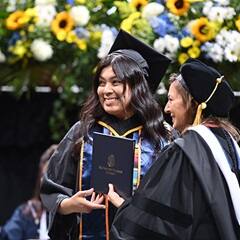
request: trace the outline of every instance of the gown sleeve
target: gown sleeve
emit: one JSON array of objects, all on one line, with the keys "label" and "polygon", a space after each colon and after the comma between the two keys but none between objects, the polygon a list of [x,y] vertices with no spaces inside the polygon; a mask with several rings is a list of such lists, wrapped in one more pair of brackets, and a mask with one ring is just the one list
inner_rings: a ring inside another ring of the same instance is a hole
[{"label": "gown sleeve", "polygon": [[[202,191],[192,167],[183,151],[175,144],[171,144],[165,151],[160,154],[159,158],[150,169],[143,179],[136,193],[131,200],[124,203],[118,211],[111,229],[111,240],[131,240],[152,239],[156,240],[160,239],[168,240],[172,239],[176,240],[205,239],[204,231],[202,231],[202,225],[197,223],[202,221],[204,225],[209,223],[209,228],[213,227],[210,220],[212,216],[207,216],[208,211],[204,201]],[[210,234],[206,239],[219,239],[218,236],[211,236],[211,228],[206,234]],[[203,215],[208,218],[201,219]],[[192,219],[197,219],[196,224]]]},{"label": "gown sleeve", "polygon": [[48,167],[46,174],[44,174],[41,185],[41,198],[44,205],[49,213],[49,236],[53,239],[67,239],[67,237],[63,237],[68,235],[72,232],[75,231],[74,226],[76,226],[78,221],[77,214],[62,215],[57,212],[59,205],[63,199],[70,197],[76,192],[76,187],[78,164],[78,159],[75,153],[75,142],[78,137],[80,123],[78,122],[72,127],[60,143],[57,149],[51,158]]}]

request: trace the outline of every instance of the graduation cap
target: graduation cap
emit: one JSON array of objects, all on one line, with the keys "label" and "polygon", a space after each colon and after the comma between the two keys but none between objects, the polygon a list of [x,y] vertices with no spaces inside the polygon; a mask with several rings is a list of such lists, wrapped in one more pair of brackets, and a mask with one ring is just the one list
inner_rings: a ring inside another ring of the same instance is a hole
[{"label": "graduation cap", "polygon": [[119,53],[124,55],[130,58],[138,63],[140,67],[147,71],[148,75],[147,80],[150,88],[152,92],[155,92],[171,61],[170,59],[155,50],[151,47],[147,45],[121,29],[118,34],[109,52],[109,54],[113,52]]},{"label": "graduation cap", "polygon": [[194,125],[199,124],[200,122],[202,110],[206,109],[205,111],[207,115],[212,115],[218,117],[227,117],[233,103],[234,99],[234,95],[232,90],[230,86],[224,78],[218,71],[196,59],[192,59],[190,58],[181,66],[180,71],[181,75],[187,86],[189,91],[192,96],[198,103],[198,108],[194,123]]}]

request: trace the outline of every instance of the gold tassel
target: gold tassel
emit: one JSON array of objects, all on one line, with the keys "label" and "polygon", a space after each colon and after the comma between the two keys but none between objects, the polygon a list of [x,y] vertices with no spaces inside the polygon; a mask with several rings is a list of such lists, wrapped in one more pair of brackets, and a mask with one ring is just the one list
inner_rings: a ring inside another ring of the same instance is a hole
[{"label": "gold tassel", "polygon": [[195,126],[200,124],[202,119],[202,110],[206,108],[207,106],[208,105],[204,102],[200,104],[199,103],[197,110],[193,124]]}]

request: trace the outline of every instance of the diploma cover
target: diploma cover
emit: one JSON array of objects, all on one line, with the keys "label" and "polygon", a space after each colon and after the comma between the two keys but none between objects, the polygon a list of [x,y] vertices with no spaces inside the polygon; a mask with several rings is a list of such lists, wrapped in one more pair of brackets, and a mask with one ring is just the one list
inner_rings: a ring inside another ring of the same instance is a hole
[{"label": "diploma cover", "polygon": [[122,137],[112,136],[94,132],[93,135],[93,151],[92,164],[91,185],[96,192],[103,193],[108,193],[108,184],[111,183],[114,185],[115,191],[123,197],[127,197],[132,196],[133,171],[134,163],[134,146],[135,148],[134,140]]}]

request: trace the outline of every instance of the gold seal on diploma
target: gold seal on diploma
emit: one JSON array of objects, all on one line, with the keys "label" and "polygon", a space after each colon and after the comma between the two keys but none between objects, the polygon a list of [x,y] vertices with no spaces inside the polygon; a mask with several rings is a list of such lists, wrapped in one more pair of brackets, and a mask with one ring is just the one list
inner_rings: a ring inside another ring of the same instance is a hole
[{"label": "gold seal on diploma", "polygon": [[113,168],[114,167],[116,162],[115,157],[113,154],[110,154],[107,159],[107,165],[109,168]]}]

